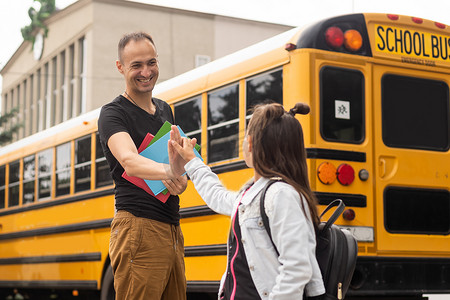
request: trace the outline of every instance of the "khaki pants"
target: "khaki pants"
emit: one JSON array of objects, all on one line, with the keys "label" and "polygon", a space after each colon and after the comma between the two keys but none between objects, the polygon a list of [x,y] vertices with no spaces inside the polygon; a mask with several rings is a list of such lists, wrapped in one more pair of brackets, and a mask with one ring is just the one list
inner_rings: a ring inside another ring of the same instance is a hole
[{"label": "khaki pants", "polygon": [[186,284],[184,260],[184,239],[180,227],[144,218],[139,218],[125,211],[118,211],[111,224],[111,233],[109,253],[114,274],[114,285],[117,300],[186,300]]}]

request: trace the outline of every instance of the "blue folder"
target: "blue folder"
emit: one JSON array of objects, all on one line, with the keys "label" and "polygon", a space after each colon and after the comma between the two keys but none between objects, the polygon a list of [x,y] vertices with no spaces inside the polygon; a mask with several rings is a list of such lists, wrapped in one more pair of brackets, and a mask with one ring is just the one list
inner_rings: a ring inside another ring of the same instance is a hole
[{"label": "blue folder", "polygon": [[[144,150],[139,154],[156,162],[162,163],[169,164],[168,147],[168,142],[170,139],[170,131],[163,136]],[[155,195],[157,195],[167,188],[164,185],[161,180],[144,180],[149,187]],[[177,126],[179,130],[182,137],[186,137],[186,136],[179,126]],[[194,149],[195,155],[203,160],[201,156],[195,148]]]}]

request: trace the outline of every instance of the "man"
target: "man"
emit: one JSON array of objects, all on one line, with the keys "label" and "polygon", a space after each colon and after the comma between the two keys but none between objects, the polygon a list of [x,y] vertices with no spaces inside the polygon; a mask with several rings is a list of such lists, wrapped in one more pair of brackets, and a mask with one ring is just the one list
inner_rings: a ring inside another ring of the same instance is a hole
[{"label": "man", "polygon": [[[187,178],[174,175],[184,173],[171,169],[169,165],[158,163],[139,155],[137,149],[148,132],[155,135],[165,121],[173,122],[173,114],[169,105],[161,100],[152,97],[152,92],[159,74],[156,48],[150,35],[140,32],[125,35],[119,42],[118,51],[117,69],[124,77],[126,86],[124,93],[102,107],[98,123],[101,144],[115,183],[115,199],[116,213],[111,225],[111,235],[109,252],[114,275],[114,285],[117,299],[139,300],[158,300],[162,299],[173,300],[186,299],[186,284],[184,262],[184,242],[179,223],[179,199],[177,195],[183,192],[187,186]],[[160,201],[143,190],[121,177],[124,169],[128,175],[151,180],[163,180],[171,195],[165,203]]]}]

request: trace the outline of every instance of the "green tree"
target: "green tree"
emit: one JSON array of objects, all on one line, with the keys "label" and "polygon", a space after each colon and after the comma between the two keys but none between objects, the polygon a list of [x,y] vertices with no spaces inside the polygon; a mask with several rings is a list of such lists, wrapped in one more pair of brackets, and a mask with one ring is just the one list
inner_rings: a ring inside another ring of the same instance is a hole
[{"label": "green tree", "polygon": [[11,110],[11,111],[0,116],[0,146],[4,145],[12,141],[13,135],[15,133],[24,125],[20,123],[13,124],[10,128],[6,129],[4,128],[7,123],[16,116],[18,112],[18,108],[15,108]]},{"label": "green tree", "polygon": [[29,41],[34,44],[35,35],[33,33],[35,29],[40,28],[44,30],[44,37],[47,37],[48,29],[44,23],[44,20],[50,16],[54,12],[56,8],[55,4],[55,0],[34,0],[34,2],[40,3],[40,8],[41,9],[37,10],[33,7],[29,7],[28,14],[31,20],[31,24],[21,28],[21,32],[24,39]]}]

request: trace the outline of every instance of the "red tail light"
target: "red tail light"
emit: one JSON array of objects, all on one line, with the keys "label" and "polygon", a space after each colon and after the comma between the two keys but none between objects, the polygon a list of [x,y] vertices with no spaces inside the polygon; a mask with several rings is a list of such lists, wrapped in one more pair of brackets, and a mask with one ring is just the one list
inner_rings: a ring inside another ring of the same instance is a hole
[{"label": "red tail light", "polygon": [[341,164],[337,169],[337,178],[339,182],[343,185],[349,185],[354,181],[355,175],[354,170],[350,165],[346,164]]},{"label": "red tail light", "polygon": [[343,45],[344,41],[344,34],[342,30],[340,28],[336,27],[331,27],[327,29],[325,33],[325,37],[327,44],[331,47],[336,49],[341,47]]}]

